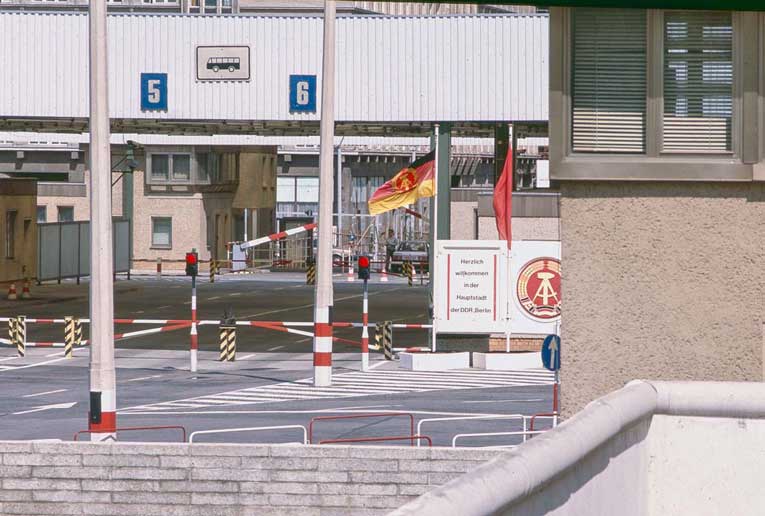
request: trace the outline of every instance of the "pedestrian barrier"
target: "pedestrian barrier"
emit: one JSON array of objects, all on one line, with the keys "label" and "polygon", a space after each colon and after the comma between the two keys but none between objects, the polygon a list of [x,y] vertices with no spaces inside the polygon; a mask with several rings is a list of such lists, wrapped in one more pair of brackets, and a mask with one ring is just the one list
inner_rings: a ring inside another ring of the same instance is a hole
[{"label": "pedestrian barrier", "polygon": [[435,418],[428,418],[422,419],[417,423],[416,432],[417,434],[421,434],[422,427],[425,423],[444,422],[448,422],[470,420],[482,420],[493,419],[491,420],[503,419],[518,420],[522,422],[523,432],[527,429],[526,421],[530,417],[522,414],[507,414],[505,415],[486,415],[464,416],[443,417]]},{"label": "pedestrian barrier", "polygon": [[193,444],[195,436],[226,433],[251,432],[275,430],[301,429],[303,434],[303,438],[302,442],[298,442],[295,444],[308,444],[307,430],[305,426],[301,425],[283,425],[279,426],[272,426],[256,427],[238,428],[214,430],[208,430],[196,431],[190,434],[188,442]]},{"label": "pedestrian barrier", "polygon": [[220,361],[235,361],[236,349],[236,325],[221,325],[220,328],[219,338],[220,352]]},{"label": "pedestrian barrier", "polygon": [[529,430],[532,431],[534,430],[534,424],[537,418],[543,419],[547,419],[551,418],[553,427],[557,426],[557,421],[559,416],[559,412],[549,412],[547,413],[540,413],[532,415],[530,418]]},{"label": "pedestrian barrier", "polygon": [[410,435],[405,439],[410,439],[413,447],[416,436],[414,432],[414,417],[411,413],[399,412],[386,412],[384,413],[379,413],[361,414],[337,416],[317,416],[310,419],[308,430],[308,440],[309,444],[313,444],[313,432],[314,424],[318,421],[341,420],[357,419],[380,418],[402,417],[406,417],[410,419]]},{"label": "pedestrian barrier", "polygon": [[343,444],[351,443],[374,442],[410,440],[416,439],[419,447],[419,440],[426,440],[428,444],[428,447],[432,447],[432,441],[429,436],[417,435],[411,435],[409,436],[400,436],[380,437],[358,438],[335,439],[327,440],[322,440],[317,444],[332,444],[345,443]]},{"label": "pedestrian barrier", "polygon": [[[181,430],[182,439],[179,441],[185,443],[187,432],[184,426],[176,425],[164,425],[162,426],[147,426],[129,427],[115,428],[113,432],[140,431],[171,430]],[[79,440],[79,436],[94,433],[103,433],[103,430],[82,430],[75,433],[73,438],[74,442]]]}]

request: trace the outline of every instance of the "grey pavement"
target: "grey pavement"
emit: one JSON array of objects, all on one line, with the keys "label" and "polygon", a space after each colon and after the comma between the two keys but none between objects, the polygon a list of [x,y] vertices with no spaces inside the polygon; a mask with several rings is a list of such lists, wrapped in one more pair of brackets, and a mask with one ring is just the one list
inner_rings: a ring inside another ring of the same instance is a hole
[{"label": "grey pavement", "polygon": [[[217,363],[215,353],[201,352],[199,373],[188,372],[188,353],[175,350],[117,350],[118,428],[181,425],[188,431],[286,425],[308,425],[312,417],[380,413],[385,415],[371,418],[317,422],[314,442],[329,439],[409,435],[409,419],[390,412],[411,412],[416,422],[426,418],[491,416],[548,412],[551,401],[550,375],[543,371],[483,372],[472,370],[431,373],[416,373],[399,370],[397,362],[386,362],[374,354],[370,373],[361,373],[358,353],[337,354],[334,359],[335,371],[333,388],[315,391],[310,383],[312,364],[311,354],[279,353],[256,353],[242,356],[234,363]],[[0,399],[0,434],[6,439],[72,439],[76,431],[87,429],[88,350],[79,348],[72,359],[65,359],[59,351],[32,350],[26,358],[17,358],[7,349],[0,355],[0,379],[4,386]],[[516,418],[424,423],[423,433],[433,438],[435,445],[449,445],[457,433],[521,431],[523,422]],[[231,433],[199,436],[205,442],[289,442],[301,439],[302,429]],[[181,439],[178,429],[119,432],[121,440],[171,441]],[[475,446],[515,444],[521,437],[501,436],[464,439],[459,444]]]}]

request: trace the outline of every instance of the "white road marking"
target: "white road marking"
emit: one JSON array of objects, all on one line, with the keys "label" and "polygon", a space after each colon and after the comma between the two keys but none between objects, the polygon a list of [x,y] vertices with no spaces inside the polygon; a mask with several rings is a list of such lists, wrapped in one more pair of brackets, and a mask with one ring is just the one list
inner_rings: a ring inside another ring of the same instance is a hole
[{"label": "white road marking", "polygon": [[20,358],[22,357],[14,356],[12,357],[8,357],[1,359],[0,360],[0,361],[4,361],[15,360]]},{"label": "white road marking", "polygon": [[158,307],[158,309],[172,308],[171,307],[171,305],[166,305]]},{"label": "white road marking", "polygon": [[[211,414],[220,415],[240,415],[244,414],[253,415],[298,414],[335,413],[367,413],[367,409],[329,408],[325,409],[291,410],[218,410],[196,411],[169,411],[165,412],[157,411],[130,411],[126,412],[118,411],[120,415],[159,415],[164,414],[187,415],[207,415]],[[504,416],[507,414],[483,413],[476,413],[428,411],[407,410],[407,412],[416,415],[451,416],[490,416],[495,417]],[[382,409],[378,411],[384,413],[391,412],[398,413],[398,410],[390,410]]]},{"label": "white road marking", "polygon": [[480,400],[464,401],[461,403],[468,404],[474,404],[491,403],[514,402],[539,402],[546,401],[543,399],[505,399],[503,400]]},{"label": "white road marking", "polygon": [[276,346],[274,347],[270,348],[266,351],[275,351],[283,348],[286,346]]},{"label": "white road marking", "polygon": [[[243,316],[246,319],[267,315],[297,310],[306,308],[310,308],[314,306],[313,301],[312,303],[298,306],[262,312]],[[335,299],[335,303],[346,300],[355,299],[363,297],[363,294],[359,294]],[[380,291],[367,294],[370,297],[399,290],[403,290],[403,288],[388,289],[384,292]],[[301,287],[304,285],[297,285],[297,287]],[[295,286],[291,287],[295,289]]]},{"label": "white road marking", "polygon": [[242,294],[240,293],[236,292],[238,293],[232,293],[228,295],[230,296],[239,296]]},{"label": "white road marking", "polygon": [[163,376],[161,375],[152,375],[154,376],[150,376],[135,378],[129,379],[124,381],[125,383],[130,382],[146,380],[150,379],[159,378]]},{"label": "white road marking", "polygon": [[469,371],[420,372],[391,370],[365,371],[356,371],[334,375],[331,387],[313,387],[311,378],[290,382],[284,382],[264,385],[207,395],[130,407],[122,409],[126,411],[147,411],[151,412],[184,408],[197,408],[201,409],[224,405],[234,405],[344,398],[367,396],[387,395],[401,393],[442,391],[462,389],[483,389],[490,388],[537,385],[541,383],[552,384],[553,373],[545,370],[530,370],[501,372]]},{"label": "white road marking", "polygon": [[381,361],[370,366],[369,368],[370,370],[375,369],[387,363],[388,362],[386,359],[385,361]]},{"label": "white road marking", "polygon": [[135,314],[142,314],[146,312],[144,310],[141,310],[133,312]]},{"label": "white road marking", "polygon": [[208,300],[216,300],[221,299],[221,296],[215,296],[208,298]]},{"label": "white road marking", "polygon": [[54,409],[65,409],[70,408],[77,404],[77,402],[72,402],[66,403],[55,404],[37,407],[33,409],[13,413],[13,415],[20,415],[38,412]]},{"label": "white road marking", "polygon": [[255,356],[255,353],[253,353],[236,359],[239,360],[245,360],[254,356]]},{"label": "white road marking", "polygon": [[65,392],[69,389],[58,389],[60,390],[55,390],[25,395],[21,397],[28,398],[40,396],[51,394],[59,393],[61,392]]},{"label": "white road marking", "polygon": [[4,372],[10,370],[17,371],[15,370],[23,369],[45,365],[58,362],[62,360],[67,360],[66,357],[56,359],[27,365],[21,366],[16,366],[11,369],[4,369],[0,370],[0,372]]}]

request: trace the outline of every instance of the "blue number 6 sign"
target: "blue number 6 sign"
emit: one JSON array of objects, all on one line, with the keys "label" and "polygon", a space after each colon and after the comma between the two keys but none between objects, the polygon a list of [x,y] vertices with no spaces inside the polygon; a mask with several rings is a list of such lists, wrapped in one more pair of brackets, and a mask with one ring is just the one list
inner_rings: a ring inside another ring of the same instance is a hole
[{"label": "blue number 6 sign", "polygon": [[290,75],[290,112],[316,112],[316,75]]},{"label": "blue number 6 sign", "polygon": [[168,103],[167,96],[167,73],[141,73],[141,111],[167,110]]}]

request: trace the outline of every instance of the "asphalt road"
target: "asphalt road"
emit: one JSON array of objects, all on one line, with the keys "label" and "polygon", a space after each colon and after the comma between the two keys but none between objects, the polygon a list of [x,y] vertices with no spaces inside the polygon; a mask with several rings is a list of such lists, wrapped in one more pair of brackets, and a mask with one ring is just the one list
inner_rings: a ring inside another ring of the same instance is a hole
[{"label": "asphalt road", "polygon": [[[360,341],[360,329],[338,329],[335,334],[346,341],[335,343],[333,386],[315,389],[312,385],[311,337],[255,328],[239,328],[237,361],[222,363],[218,361],[218,331],[215,325],[201,327],[199,373],[189,373],[188,329],[116,342],[118,427],[183,426],[186,432],[270,426],[299,425],[294,428],[196,435],[195,440],[210,442],[292,442],[301,440],[313,417],[379,414],[373,417],[316,421],[312,441],[410,435],[410,415],[416,423],[428,418],[473,418],[423,423],[422,433],[432,438],[434,445],[449,446],[459,433],[518,432],[524,428],[523,418],[516,416],[550,412],[552,393],[552,374],[543,370],[497,371],[466,370],[426,373],[405,371],[375,352],[371,354],[372,371],[361,373],[358,346],[349,341]],[[18,357],[14,349],[0,346],[0,436],[5,439],[72,439],[75,433],[87,428],[89,347],[78,348],[73,359],[64,358],[60,348],[27,348],[27,357]],[[313,287],[305,286],[303,274],[266,274],[255,276],[227,276],[211,284],[204,279],[198,285],[199,319],[220,320],[225,310],[232,310],[239,320],[312,321]],[[190,315],[190,279],[183,277],[155,278],[145,277],[115,283],[115,317],[120,318],[187,319]],[[33,300],[0,302],[0,317],[19,316],[50,318],[88,314],[88,284],[62,283],[35,288]],[[370,321],[385,320],[409,323],[427,323],[427,287],[410,287],[398,277],[388,283],[370,283]],[[335,321],[357,322],[361,319],[361,284],[338,277],[335,284]],[[118,432],[120,440],[172,441],[181,439],[180,430],[174,428]],[[508,445],[520,443],[520,435],[458,437],[458,444],[469,446]],[[28,341],[63,341],[63,325],[28,325]],[[395,330],[394,344],[401,347],[427,345],[426,330]],[[157,327],[117,325],[116,332]],[[393,440],[387,444],[410,444]]]},{"label": "asphalt road", "polygon": [[[228,309],[239,320],[312,322],[314,288],[306,285],[304,275],[299,273],[275,273],[270,274],[222,276],[213,284],[201,276],[197,284],[198,319],[220,321]],[[184,276],[166,276],[161,281],[146,275],[129,280],[118,280],[115,284],[115,318],[134,319],[190,319],[191,279]],[[88,282],[78,284],[68,281],[60,285],[46,284],[33,289],[34,300],[0,301],[0,318],[19,315],[41,318],[61,318],[67,316],[88,317]],[[392,277],[390,283],[370,282],[369,287],[370,322],[389,320],[396,322],[427,323],[428,291],[426,286],[409,287],[405,281]],[[289,334],[260,328],[237,328],[237,352],[306,352],[311,350],[312,340],[309,336]],[[345,276],[337,276],[334,285],[334,317],[336,321],[361,322],[362,282],[345,282]],[[185,350],[189,347],[188,327],[171,332],[119,341],[117,348]],[[31,342],[63,342],[63,325],[28,324],[27,340]],[[337,328],[335,336],[345,340],[335,342],[335,350],[339,352],[358,350],[361,329]],[[422,330],[396,330],[395,345],[403,347],[427,345],[427,332]],[[219,331],[216,325],[199,326],[199,345],[201,350],[218,350]],[[157,327],[161,325],[118,325],[114,326],[116,334]],[[88,338],[88,326],[84,325],[84,338]]]}]

